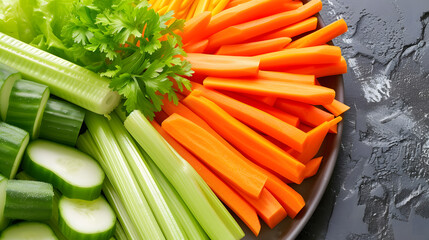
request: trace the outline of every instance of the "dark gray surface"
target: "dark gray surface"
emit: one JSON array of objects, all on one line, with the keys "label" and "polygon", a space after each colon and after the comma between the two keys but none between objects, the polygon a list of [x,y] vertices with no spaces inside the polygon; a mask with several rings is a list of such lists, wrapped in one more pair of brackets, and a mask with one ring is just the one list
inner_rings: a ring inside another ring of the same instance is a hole
[{"label": "dark gray surface", "polygon": [[313,216],[297,239],[407,239],[412,240],[429,239],[429,73],[429,0],[323,0],[324,8],[321,14],[324,21],[329,24],[341,16],[348,23],[349,31],[335,40],[335,45],[341,46],[349,66],[349,72],[344,75],[346,102],[352,109],[345,115],[344,128],[341,149],[333,175],[323,198]]}]

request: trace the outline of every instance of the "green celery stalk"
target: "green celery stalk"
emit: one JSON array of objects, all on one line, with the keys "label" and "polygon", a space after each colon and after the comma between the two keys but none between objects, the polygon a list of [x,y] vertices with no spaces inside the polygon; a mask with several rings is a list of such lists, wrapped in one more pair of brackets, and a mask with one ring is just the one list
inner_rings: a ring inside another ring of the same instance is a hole
[{"label": "green celery stalk", "polygon": [[127,212],[139,233],[140,239],[165,239],[163,234],[137,182],[128,164],[126,159],[119,146],[107,121],[103,116],[88,112],[85,118],[85,122],[92,137],[100,151],[102,157],[99,162],[118,194]]},{"label": "green celery stalk", "polygon": [[176,221],[161,192],[151,171],[148,167],[145,159],[132,138],[115,112],[112,111],[111,118],[108,122],[111,129],[120,147],[126,158],[129,165],[133,171],[135,177],[139,184],[141,189],[147,200],[162,231],[167,239],[184,239],[185,234]]},{"label": "green celery stalk", "polygon": [[[139,240],[139,234],[136,229],[134,224],[131,220],[123,204],[116,191],[113,187],[108,178],[106,178],[103,184],[102,190],[106,198],[112,207],[124,231],[127,236],[127,239],[134,240]],[[100,162],[102,157],[100,152],[89,132],[85,132],[79,136],[77,143],[77,147],[82,151],[88,154],[98,161]]]},{"label": "green celery stalk", "polygon": [[118,105],[120,98],[117,92],[113,92],[109,87],[109,80],[101,77],[93,72],[56,56],[13,38],[0,32],[0,62],[5,64],[15,69],[20,72],[24,78],[43,84],[47,85],[53,94],[86,109],[99,114],[108,114]]},{"label": "green celery stalk", "polygon": [[171,150],[169,146],[161,136],[156,131],[139,110],[134,110],[125,121],[125,127],[151,158],[180,195],[190,210],[211,239],[240,239],[244,237],[244,233],[237,223],[223,205],[193,168],[182,158]]},{"label": "green celery stalk", "polygon": [[112,239],[121,240],[128,240],[128,239],[121,225],[117,221],[115,229],[114,238]]},{"label": "green celery stalk", "polygon": [[[164,175],[150,158],[149,156],[145,156],[148,164],[156,178],[163,191],[164,196],[173,212],[183,228],[185,229],[188,239],[209,239],[207,235],[198,222],[192,214],[177,192]],[[142,151],[143,155],[148,155],[143,151]]]}]

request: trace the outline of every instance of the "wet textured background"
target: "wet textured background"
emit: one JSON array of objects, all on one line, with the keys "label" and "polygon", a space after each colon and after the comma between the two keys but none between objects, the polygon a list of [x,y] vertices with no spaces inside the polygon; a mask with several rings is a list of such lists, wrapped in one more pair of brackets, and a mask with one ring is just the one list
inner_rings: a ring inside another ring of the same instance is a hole
[{"label": "wet textured background", "polygon": [[298,239],[407,239],[412,240],[429,239],[429,4],[429,0],[323,0],[324,8],[321,15],[325,23],[330,23],[339,18],[344,18],[348,24],[349,31],[335,40],[334,44],[342,47],[344,55],[348,62],[349,70],[344,76],[346,103],[352,108],[345,116],[342,144],[334,173],[323,198],[313,216]]}]

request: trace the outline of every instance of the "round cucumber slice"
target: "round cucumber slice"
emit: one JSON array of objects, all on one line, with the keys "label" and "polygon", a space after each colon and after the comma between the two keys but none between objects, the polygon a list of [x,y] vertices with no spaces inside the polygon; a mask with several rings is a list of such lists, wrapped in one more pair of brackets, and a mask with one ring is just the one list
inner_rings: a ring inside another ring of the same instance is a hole
[{"label": "round cucumber slice", "polygon": [[67,239],[82,240],[97,240],[108,239],[113,236],[116,221],[116,217],[112,209],[106,200],[101,196],[93,201],[88,201],[76,199],[72,199],[62,196],[59,202],[59,212],[60,216],[59,221],[59,226],[61,231]]},{"label": "round cucumber slice", "polygon": [[105,175],[98,163],[88,155],[74,148],[67,146],[44,140],[37,140],[30,143],[27,148],[22,165],[25,172],[36,179],[42,181],[51,183],[56,188],[66,197],[88,200],[96,199],[100,194]]},{"label": "round cucumber slice", "polygon": [[0,234],[0,240],[58,240],[51,228],[47,225],[42,223],[36,222],[20,222],[22,223],[15,224],[9,227]]},{"label": "round cucumber slice", "polygon": [[25,80],[17,80],[13,86],[9,100],[9,106],[7,112],[5,121],[13,125],[21,128],[29,132],[32,139],[36,139],[38,137],[43,113],[50,94],[48,87],[44,85]]}]

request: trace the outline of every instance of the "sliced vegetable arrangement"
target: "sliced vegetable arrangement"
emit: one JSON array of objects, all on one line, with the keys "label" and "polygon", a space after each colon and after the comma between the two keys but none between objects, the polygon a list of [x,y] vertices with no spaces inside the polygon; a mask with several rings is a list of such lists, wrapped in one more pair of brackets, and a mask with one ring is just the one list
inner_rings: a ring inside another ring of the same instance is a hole
[{"label": "sliced vegetable arrangement", "polygon": [[327,43],[347,30],[347,24],[341,19],[316,31],[318,19],[314,15],[322,9],[322,0],[312,0],[304,4],[297,0],[164,0],[136,1],[132,0],[84,1],[38,0],[31,4],[15,1],[0,4],[0,110],[1,114],[0,135],[0,239],[29,239],[33,236],[45,239],[75,240],[132,239],[241,239],[245,234],[225,206],[237,215],[257,237],[262,227],[259,217],[272,229],[287,217],[295,218],[305,206],[305,200],[293,187],[316,174],[323,159],[318,153],[328,133],[335,134],[342,115],[349,107],[336,100],[335,90],[324,86],[323,77],[345,73],[347,66],[340,49]]}]

